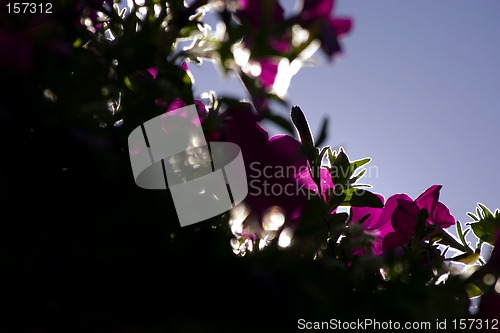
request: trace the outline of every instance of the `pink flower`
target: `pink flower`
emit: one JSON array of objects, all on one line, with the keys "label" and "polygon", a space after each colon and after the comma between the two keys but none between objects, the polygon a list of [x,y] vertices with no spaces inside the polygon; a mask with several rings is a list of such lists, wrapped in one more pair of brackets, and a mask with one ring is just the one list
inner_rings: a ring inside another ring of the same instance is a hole
[{"label": "pink flower", "polygon": [[238,0],[241,9],[238,14],[240,18],[244,20],[252,27],[258,27],[264,24],[269,24],[269,21],[277,25],[279,21],[283,20],[284,11],[283,9],[277,0]]},{"label": "pink flower", "polygon": [[[318,187],[307,168],[303,168],[305,169],[297,175],[297,180],[300,185],[304,188],[308,190],[314,191],[315,193],[319,194]],[[320,178],[321,194],[324,200],[327,201],[326,194],[327,190],[335,187],[332,181],[331,176],[327,168],[322,167],[320,173]]]},{"label": "pink flower", "polygon": [[439,193],[442,185],[433,185],[423,193],[414,201],[409,196],[402,197],[397,199],[397,206],[392,214],[391,221],[394,231],[387,234],[383,241],[383,246],[384,250],[389,250],[408,243],[415,234],[419,212],[423,209],[427,210],[428,216],[425,222],[425,226],[433,226],[437,228],[447,228],[455,224],[455,218],[450,214],[449,210],[443,203],[439,202]]},{"label": "pink flower", "polygon": [[335,53],[341,52],[341,47],[337,38],[347,33],[352,29],[352,20],[348,18],[342,18],[332,17],[331,15],[334,5],[335,0],[304,0],[302,10],[299,16],[299,21],[301,25],[310,30],[319,29],[319,38],[321,42],[321,47],[326,54],[331,60]]},{"label": "pink flower", "polygon": [[[284,22],[284,11],[277,0],[239,0],[240,9],[237,14],[241,21],[247,25],[250,29],[249,33],[244,39],[244,43],[247,48],[252,49],[260,42],[261,36],[266,36],[266,42],[268,47],[277,52],[287,52],[290,48],[290,37],[285,34],[273,34],[271,31],[279,27],[280,23]],[[263,87],[266,89],[273,86],[278,70],[278,59],[268,56],[256,58],[261,67],[260,79]],[[262,28],[269,29],[263,35]]]},{"label": "pink flower", "polygon": [[256,216],[261,219],[265,211],[274,206],[281,208],[287,220],[294,219],[300,215],[301,210],[307,199],[307,192],[296,180],[297,175],[302,171],[307,169],[307,160],[301,153],[301,142],[288,135],[276,135],[270,138],[268,133],[258,122],[258,116],[249,103],[239,106],[231,106],[223,113],[224,125],[222,140],[236,143],[241,149],[246,169],[249,192],[245,202]]},{"label": "pink flower", "polygon": [[[372,255],[379,255],[383,253],[382,243],[387,234],[394,232],[391,222],[391,219],[394,211],[398,205],[398,200],[412,200],[405,194],[397,194],[390,197],[385,203],[383,208],[359,207],[351,207],[350,214],[352,223],[355,223],[368,216],[361,224],[367,234],[373,237],[372,244]],[[354,254],[364,254],[364,249],[356,249]],[[382,201],[384,204],[384,198],[382,195],[376,194]]]}]

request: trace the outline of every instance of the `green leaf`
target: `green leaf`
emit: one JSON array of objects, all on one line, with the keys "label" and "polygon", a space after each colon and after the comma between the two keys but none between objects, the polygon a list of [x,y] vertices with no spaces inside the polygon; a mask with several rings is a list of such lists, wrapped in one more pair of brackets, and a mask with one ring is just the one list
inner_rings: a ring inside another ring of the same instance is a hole
[{"label": "green leaf", "polygon": [[335,188],[331,188],[326,191],[327,203],[327,208],[330,213],[332,211],[341,205],[345,200],[346,199],[346,195],[343,191],[340,186],[335,186]]},{"label": "green leaf", "polygon": [[[349,187],[354,188],[372,188],[372,186],[368,184],[352,184],[350,185],[349,186]],[[350,181],[354,179],[352,177]]]},{"label": "green leaf", "polygon": [[349,216],[347,213],[343,212],[341,213],[329,214],[326,219],[331,224],[337,225],[340,224],[344,224]]},{"label": "green leaf", "polygon": [[492,218],[493,214],[492,213],[487,207],[480,203],[478,203],[478,207],[481,209],[482,213],[482,216],[483,214],[484,218],[487,218],[491,216]]},{"label": "green leaf", "polygon": [[476,252],[472,252],[474,253],[464,253],[456,256],[450,259],[452,261],[460,262],[463,263],[467,265],[472,265],[476,263],[479,259],[480,257],[480,253]]},{"label": "green leaf", "polygon": [[327,155],[329,162],[330,166],[333,166],[336,156],[336,152],[329,147],[327,150]]},{"label": "green leaf", "polygon": [[356,181],[363,177],[367,170],[368,169],[364,169],[362,170],[355,176],[350,179],[349,182],[350,185],[354,184]]},{"label": "green leaf", "polygon": [[[361,224],[365,222],[371,215],[372,214],[366,214],[357,221],[352,221],[352,218],[350,222],[353,223]],[[352,215],[352,207],[351,209],[351,213],[350,218]]]},{"label": "green leaf", "polygon": [[322,148],[318,155],[318,161],[321,166],[323,161],[323,160],[326,153],[327,153],[330,148],[331,147],[327,146]]},{"label": "green leaf", "polygon": [[479,218],[477,216],[470,212],[468,212],[467,215],[473,219],[473,220],[477,222],[478,220],[479,222]]},{"label": "green leaf", "polygon": [[351,176],[350,169],[350,164],[348,156],[344,152],[342,148],[341,148],[335,159],[331,168],[330,173],[332,176],[332,180],[334,184],[347,185],[349,180]]},{"label": "green leaf", "polygon": [[134,86],[131,81],[129,77],[127,75],[124,79],[124,83],[126,87],[130,89],[131,91],[135,91]]},{"label": "green leaf", "polygon": [[466,234],[470,231],[470,228],[468,228],[464,234],[460,221],[457,221],[456,223],[456,227],[457,233],[463,246],[467,248],[469,248],[470,251],[472,251],[468,245],[465,238]]},{"label": "green leaf", "polygon": [[494,223],[484,220],[479,221],[481,222],[472,223],[470,224],[473,231],[476,236],[481,240],[493,246],[495,245],[496,237],[496,227]]},{"label": "green leaf", "polygon": [[466,246],[466,243],[462,244],[452,235],[447,231],[443,229],[435,229],[437,230],[433,235],[430,241],[434,241],[442,245],[449,246],[460,251],[464,252],[469,254],[475,252],[468,246]]},{"label": "green leaf", "polygon": [[[480,296],[485,292],[485,290],[482,290],[477,284],[473,283],[468,283],[466,286],[466,290],[469,298],[472,298]],[[485,288],[483,286],[484,289],[487,289]]]},{"label": "green leaf", "polygon": [[371,160],[372,159],[368,157],[366,158],[365,158],[351,162],[350,165],[350,170],[351,174],[355,174],[353,173],[360,167],[370,162]]},{"label": "green leaf", "polygon": [[364,207],[383,208],[383,204],[381,199],[372,192],[362,189],[349,188],[343,191],[346,193],[346,198],[343,204],[348,205],[354,207]]}]

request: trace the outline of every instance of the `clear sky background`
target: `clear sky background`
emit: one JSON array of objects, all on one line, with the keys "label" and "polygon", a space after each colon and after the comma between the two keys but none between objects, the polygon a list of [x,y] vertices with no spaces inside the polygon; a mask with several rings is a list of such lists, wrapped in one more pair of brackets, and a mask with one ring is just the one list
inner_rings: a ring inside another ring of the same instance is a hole
[{"label": "clear sky background", "polygon": [[[471,221],[465,214],[474,210],[478,201],[493,209],[500,207],[500,0],[427,0],[411,1],[389,0],[339,0],[335,12],[339,16],[350,16],[354,21],[353,29],[342,41],[344,52],[330,64],[320,52],[315,55],[318,66],[304,67],[292,80],[287,98],[292,105],[299,105],[306,114],[313,132],[317,133],[324,117],[330,118],[329,134],[326,144],[336,147],[343,146],[351,159],[372,157],[372,174],[363,181],[373,185],[373,191],[383,194],[386,198],[395,193],[406,193],[415,198],[432,184],[442,184],[441,201],[447,205],[455,218],[463,222]],[[219,72],[208,62],[201,67],[190,65],[195,79],[195,94],[210,90],[240,97],[247,97],[240,83],[235,80],[221,80]],[[282,4],[289,6],[296,2],[284,0]],[[288,111],[282,108],[282,114],[286,116]]]}]

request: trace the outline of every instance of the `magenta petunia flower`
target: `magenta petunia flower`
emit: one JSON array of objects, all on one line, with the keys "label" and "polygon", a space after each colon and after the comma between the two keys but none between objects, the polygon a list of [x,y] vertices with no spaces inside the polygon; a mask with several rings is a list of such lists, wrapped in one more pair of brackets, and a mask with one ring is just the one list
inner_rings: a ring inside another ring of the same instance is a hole
[{"label": "magenta petunia flower", "polygon": [[426,226],[434,226],[438,228],[447,228],[455,224],[455,218],[450,214],[449,210],[443,203],[439,202],[439,193],[442,185],[433,185],[419,196],[415,201],[408,197],[402,197],[397,199],[397,205],[392,215],[391,220],[394,231],[387,234],[383,241],[383,246],[384,250],[389,250],[408,243],[414,235],[418,217],[420,210],[425,209],[428,213],[428,217],[426,221]]},{"label": "magenta petunia flower", "polygon": [[334,0],[304,0],[302,9],[301,16],[304,21],[308,21],[313,20],[319,18],[329,17],[333,9],[334,4]]},{"label": "magenta petunia flower", "polygon": [[347,33],[352,29],[352,19],[348,18],[342,18],[332,17],[331,15],[335,2],[334,0],[304,0],[302,10],[299,16],[299,22],[307,29],[312,29],[313,27],[320,30],[319,37],[322,49],[330,59],[337,53],[341,51],[341,47],[337,38]]},{"label": "magenta petunia flower", "polygon": [[260,80],[261,80],[263,87],[266,88],[272,87],[275,81],[277,75],[278,69],[278,63],[275,59],[265,58],[259,61],[261,68]]},{"label": "magenta petunia flower", "polygon": [[[391,222],[392,215],[398,204],[398,200],[411,200],[411,198],[405,194],[397,194],[390,197],[385,203],[383,208],[361,207],[351,207],[350,211],[350,215],[352,223],[356,223],[366,216],[368,216],[361,224],[367,234],[373,237],[372,246],[372,255],[379,255],[383,253],[382,243],[387,234],[394,232]],[[354,254],[364,254],[364,249],[356,249]],[[377,195],[382,201],[384,204],[384,197],[378,193]]]},{"label": "magenta petunia flower", "polygon": [[271,20],[271,22],[278,22],[283,19],[284,14],[284,10],[281,6],[277,0],[238,0],[240,6],[240,10],[238,14],[244,20],[252,27],[257,27],[263,24],[265,20]]},{"label": "magenta petunia flower", "polygon": [[[263,27],[267,27],[271,30],[279,26],[284,20],[284,11],[277,0],[266,1],[262,0],[239,0],[240,8],[237,14],[241,21],[248,25],[251,31],[255,31],[257,33],[248,35],[244,39],[244,46],[251,49],[255,46],[257,37],[258,39],[260,34],[258,32]],[[259,76],[263,87],[266,89],[271,87],[274,83],[278,70],[278,59],[271,57],[262,57],[255,60],[260,64],[261,72]],[[268,35],[266,42],[274,51],[281,52],[287,52],[290,48],[290,37],[285,34],[278,36]]]},{"label": "magenta petunia flower", "polygon": [[307,192],[298,182],[296,178],[299,173],[307,169],[307,160],[300,152],[301,145],[299,141],[288,135],[277,135],[270,138],[268,133],[258,122],[258,116],[249,104],[244,104],[240,107],[230,107],[223,113],[224,123],[224,135],[223,140],[238,144],[241,149],[246,169],[249,192],[245,202],[260,221],[265,211],[273,207],[280,207],[287,219],[294,219],[299,216],[302,207],[307,199]]},{"label": "magenta petunia flower", "polygon": [[[303,168],[305,169],[297,175],[297,179],[298,183],[302,187],[308,190],[314,191],[317,194],[319,194],[318,187],[307,168]],[[320,178],[321,194],[324,200],[327,201],[326,194],[328,189],[334,188],[334,185],[332,181],[331,176],[328,169],[323,166],[320,170]]]}]

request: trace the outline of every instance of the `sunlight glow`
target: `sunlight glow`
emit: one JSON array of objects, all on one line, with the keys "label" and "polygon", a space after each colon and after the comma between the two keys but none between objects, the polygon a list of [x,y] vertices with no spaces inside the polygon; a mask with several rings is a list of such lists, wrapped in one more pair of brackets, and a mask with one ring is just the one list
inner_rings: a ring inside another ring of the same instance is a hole
[{"label": "sunlight glow", "polygon": [[289,246],[290,246],[293,236],[293,229],[291,228],[285,228],[281,233],[278,240],[278,246],[285,248]]},{"label": "sunlight glow", "polygon": [[243,223],[248,216],[250,212],[248,207],[244,204],[239,204],[230,211],[231,216],[230,219],[229,223],[231,230],[232,233],[235,234],[241,233],[243,230]]},{"label": "sunlight glow", "polygon": [[304,29],[299,25],[294,25],[292,28],[292,44],[294,47],[298,47],[304,43],[309,39],[310,35],[309,31],[305,29]]},{"label": "sunlight glow", "polygon": [[284,212],[283,211],[280,207],[276,206],[271,206],[264,214],[264,216],[262,221],[262,225],[265,231],[275,231],[279,229],[284,224],[285,220]]},{"label": "sunlight glow", "polygon": [[492,274],[487,274],[483,277],[483,281],[486,285],[491,286],[496,282],[495,276]]},{"label": "sunlight glow", "polygon": [[380,268],[379,271],[381,276],[384,281],[389,281],[391,278],[387,268]]},{"label": "sunlight glow", "polygon": [[435,285],[438,285],[444,283],[448,278],[450,274],[449,272],[447,273],[445,273],[439,276],[435,283]]},{"label": "sunlight glow", "polygon": [[250,50],[246,48],[245,48],[240,44],[235,44],[232,48],[232,50],[234,57],[236,65],[243,67],[247,65],[250,58]]}]

